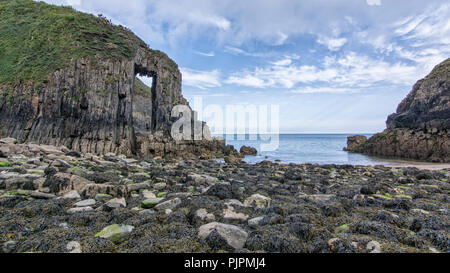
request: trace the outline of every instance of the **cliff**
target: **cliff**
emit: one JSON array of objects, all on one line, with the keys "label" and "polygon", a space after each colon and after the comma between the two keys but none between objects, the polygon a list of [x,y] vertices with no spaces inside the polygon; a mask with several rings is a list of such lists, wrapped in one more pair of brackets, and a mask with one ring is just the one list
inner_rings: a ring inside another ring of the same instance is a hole
[{"label": "cliff", "polygon": [[[110,152],[143,157],[158,156],[209,156],[231,153],[234,149],[226,147],[223,140],[202,138],[198,141],[175,142],[170,136],[170,128],[176,120],[171,117],[171,111],[174,105],[188,105],[181,92],[182,76],[176,63],[161,51],[151,49],[128,29],[114,25],[101,15],[97,16],[78,12],[71,8],[55,6],[29,0],[0,0],[0,137],[14,137],[20,142],[33,142],[41,144],[62,145],[77,151],[104,154]],[[151,88],[138,81],[137,75],[152,77],[153,83]],[[205,133],[209,132],[205,123],[193,120],[193,124],[200,123]]]},{"label": "cliff", "polygon": [[413,89],[404,100],[400,103],[396,112],[388,117],[387,122],[387,129],[383,132],[375,135],[367,140],[357,136],[349,137],[347,150],[350,151],[368,154],[431,161],[436,162],[450,162],[450,59],[447,60],[436,66],[430,74],[425,78],[419,81],[414,85]]}]

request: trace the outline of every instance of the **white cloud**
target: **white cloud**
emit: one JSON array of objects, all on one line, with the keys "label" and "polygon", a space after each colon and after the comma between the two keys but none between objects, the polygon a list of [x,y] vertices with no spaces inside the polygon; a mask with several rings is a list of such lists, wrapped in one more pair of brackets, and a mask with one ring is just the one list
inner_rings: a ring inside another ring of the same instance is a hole
[{"label": "white cloud", "polygon": [[360,92],[362,90],[356,89],[347,88],[343,88],[335,87],[337,88],[331,87],[303,87],[305,88],[301,88],[294,90],[292,90],[291,93],[298,94],[309,94],[324,93],[337,94],[356,93]]},{"label": "white cloud", "polygon": [[289,58],[288,58],[274,62],[272,62],[273,65],[278,66],[287,66],[291,64],[292,62],[293,61]]},{"label": "white cloud", "polygon": [[[273,51],[269,52],[249,52],[237,47],[226,45],[223,51],[237,56],[241,55],[242,56],[254,57],[263,58],[268,58],[279,57],[281,53]],[[292,55],[284,55],[284,57],[289,58],[294,60],[299,58],[299,56],[294,54]]]},{"label": "white cloud", "polygon": [[213,52],[206,53],[204,52],[195,51],[194,53],[198,55],[209,57],[214,57],[215,55],[215,53]]},{"label": "white cloud", "polygon": [[261,68],[257,68],[253,71],[246,71],[235,73],[226,80],[225,83],[258,88],[292,88],[299,83],[309,83],[321,81],[328,81],[335,77],[336,77],[337,71],[333,69],[320,70],[313,66],[309,66],[305,65],[303,66],[289,65],[285,66],[275,65],[270,65],[272,66]]},{"label": "white cloud", "polygon": [[180,40],[191,41],[207,37],[216,41],[220,44],[231,44],[239,47],[255,40],[273,46],[283,45],[289,42],[289,38],[301,34],[324,35],[333,39],[327,42],[332,50],[337,50],[344,42],[343,38],[337,38],[336,29],[339,33],[358,23],[366,26],[383,28],[395,19],[410,16],[430,3],[444,2],[444,0],[429,0],[419,4],[415,1],[401,0],[385,2],[376,13],[366,5],[381,5],[381,0],[354,1],[342,0],[331,1],[327,0],[304,1],[294,0],[243,0],[197,0],[193,2],[182,0],[159,1],[155,0],[98,0],[94,1],[78,0],[44,0],[50,3],[75,5],[78,9],[96,14],[101,13],[116,21],[122,22],[136,32],[151,44],[170,44],[175,46],[180,44]]},{"label": "white cloud", "polygon": [[382,2],[381,4],[381,0],[366,0],[367,4],[370,6],[381,6]]},{"label": "white cloud", "polygon": [[67,0],[67,4],[72,6],[76,5],[80,5],[81,4],[81,0]]},{"label": "white cloud", "polygon": [[320,44],[327,46],[330,51],[338,51],[346,44],[348,40],[345,38],[331,38],[323,36],[322,36],[316,41]]},{"label": "white cloud", "polygon": [[[324,58],[322,67],[306,65],[297,65],[291,64],[281,65],[274,63],[266,67],[258,67],[251,71],[242,71],[238,73],[234,73],[224,81],[225,83],[256,88],[278,88],[291,89],[300,84],[308,84],[325,83],[330,86],[334,86],[335,93],[353,92],[362,88],[370,88],[380,84],[393,85],[412,85],[424,73],[423,69],[416,66],[399,62],[395,63],[390,63],[380,59],[375,59],[352,52],[341,58],[329,57]],[[317,91],[326,92],[331,92],[331,89],[303,89],[303,92],[310,92]]]},{"label": "white cloud", "polygon": [[427,10],[418,16],[408,18],[396,25],[395,34],[402,37],[404,39],[415,41],[415,46],[438,44],[450,44],[450,21],[447,19],[450,18],[450,4],[447,3],[437,8]]},{"label": "white cloud", "polygon": [[236,47],[230,46],[225,46],[224,49],[225,47],[225,52],[226,52],[236,55],[248,55],[248,53],[242,49]]},{"label": "white cloud", "polygon": [[194,11],[188,14],[188,22],[192,23],[194,25],[201,25],[217,27],[219,29],[223,30],[227,30],[229,29],[231,24],[228,20],[223,17],[215,15],[210,14],[208,15],[203,14]]},{"label": "white cloud", "polygon": [[220,74],[218,70],[208,71],[203,71],[186,68],[180,68],[182,74],[183,84],[189,86],[195,87],[201,89],[205,89],[219,87],[221,86],[220,79]]}]

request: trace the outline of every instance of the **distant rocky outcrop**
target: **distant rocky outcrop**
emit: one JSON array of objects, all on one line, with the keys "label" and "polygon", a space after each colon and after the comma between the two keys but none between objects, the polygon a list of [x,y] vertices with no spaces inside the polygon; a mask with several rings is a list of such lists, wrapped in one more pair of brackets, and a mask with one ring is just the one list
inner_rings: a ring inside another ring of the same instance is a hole
[{"label": "distant rocky outcrop", "polygon": [[387,129],[383,132],[375,135],[366,141],[363,136],[352,136],[348,138],[348,146],[346,150],[354,152],[376,155],[387,156],[436,162],[450,162],[450,59],[447,60],[436,66],[430,74],[425,78],[417,82],[408,96],[402,101],[398,107],[397,112],[389,116],[387,120]]},{"label": "distant rocky outcrop", "polygon": [[[188,105],[181,92],[182,76],[176,63],[161,51],[151,49],[129,30],[121,26],[115,26],[102,16],[95,16],[78,12],[69,7],[59,7],[29,0],[1,1],[0,18],[0,47],[2,51],[0,58],[0,137],[13,137],[21,143],[30,142],[62,146],[85,153],[105,154],[110,152],[143,157],[166,156],[171,157],[180,156],[184,157],[197,156],[208,157],[238,153],[231,147],[226,147],[224,140],[209,139],[209,130],[204,122],[192,120],[192,128],[203,128],[198,141],[191,140],[175,141],[170,136],[171,125],[179,118],[170,116],[174,105]],[[150,88],[138,80],[137,75],[152,77],[153,83]],[[53,28],[42,28],[44,24]]]},{"label": "distant rocky outcrop", "polygon": [[240,153],[242,156],[249,155],[256,156],[257,154],[257,149],[256,149],[252,147],[246,146],[242,146],[240,149]]}]

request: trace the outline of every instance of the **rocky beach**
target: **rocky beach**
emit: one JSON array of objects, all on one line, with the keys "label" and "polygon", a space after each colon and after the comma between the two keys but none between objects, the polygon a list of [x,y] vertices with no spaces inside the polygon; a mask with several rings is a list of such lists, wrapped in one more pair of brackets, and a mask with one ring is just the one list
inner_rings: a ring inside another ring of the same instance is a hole
[{"label": "rocky beach", "polygon": [[[438,165],[407,166],[403,163],[387,166],[284,164],[268,161],[251,164],[242,161],[242,157],[259,155],[257,148],[242,146],[239,152],[221,138],[212,138],[209,128],[190,107],[182,92],[182,74],[177,64],[164,53],[149,46],[126,27],[114,24],[104,16],[84,13],[67,6],[57,6],[29,0],[0,1],[0,253],[446,253],[450,252],[450,198],[449,137],[450,104],[449,95],[450,60],[443,62],[426,78],[416,84],[411,93],[388,119],[386,131],[369,139],[364,136],[353,136],[348,139],[347,151],[442,163]],[[151,77],[151,87],[144,84],[138,77]],[[277,68],[291,64],[293,59],[276,63]],[[306,66],[299,71],[312,71],[316,69]],[[184,110],[179,112],[173,110],[181,106]],[[182,132],[186,138],[176,139]],[[184,118],[182,126],[175,126]]]},{"label": "rocky beach", "polygon": [[381,166],[287,165],[265,162],[253,165],[242,163],[219,163],[215,160],[184,159],[158,160],[142,160],[111,154],[99,156],[72,151],[64,147],[30,144],[15,144],[15,139],[1,139],[0,144],[0,232],[1,251],[5,253],[42,252],[118,252],[171,253],[175,252],[310,253],[446,252],[450,251],[449,214],[449,169],[431,171],[414,168],[394,168]]}]

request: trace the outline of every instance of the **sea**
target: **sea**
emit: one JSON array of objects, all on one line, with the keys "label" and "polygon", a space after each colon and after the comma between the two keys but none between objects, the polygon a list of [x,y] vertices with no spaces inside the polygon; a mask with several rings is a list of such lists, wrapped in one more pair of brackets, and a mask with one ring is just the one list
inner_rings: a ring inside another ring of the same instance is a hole
[{"label": "sea", "polygon": [[[285,164],[293,163],[298,164],[303,164],[307,163],[324,165],[328,164],[347,165],[369,165],[373,166],[378,165],[392,166],[396,167],[422,165],[433,167],[431,163],[425,163],[414,161],[399,160],[387,158],[370,156],[344,151],[343,149],[347,144],[347,137],[355,134],[280,134],[278,137],[270,135],[256,136],[258,135],[224,135],[220,137],[225,138],[227,144],[232,145],[238,150],[244,145],[256,148],[259,153],[255,156],[245,156],[244,161],[252,164],[267,160],[274,162]],[[369,138],[373,134],[363,134]]]}]

